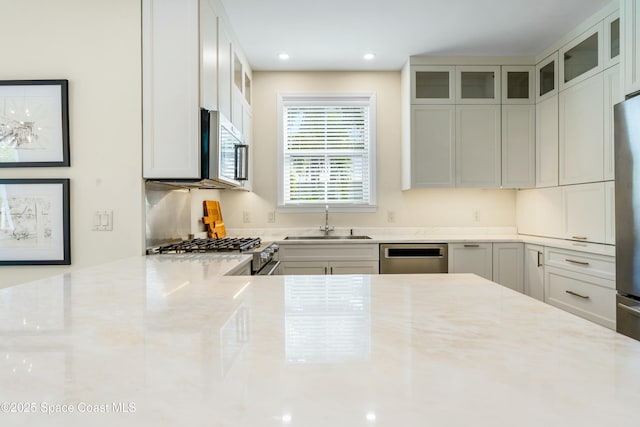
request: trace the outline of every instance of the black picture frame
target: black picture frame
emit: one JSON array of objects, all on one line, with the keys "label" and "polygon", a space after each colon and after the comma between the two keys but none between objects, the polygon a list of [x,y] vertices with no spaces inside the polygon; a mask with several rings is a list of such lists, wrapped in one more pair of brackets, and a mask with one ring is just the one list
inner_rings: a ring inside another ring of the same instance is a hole
[{"label": "black picture frame", "polygon": [[61,167],[70,166],[69,143],[68,80],[0,80],[0,168],[19,167]]},{"label": "black picture frame", "polygon": [[70,179],[0,179],[0,265],[71,265],[70,232]]}]

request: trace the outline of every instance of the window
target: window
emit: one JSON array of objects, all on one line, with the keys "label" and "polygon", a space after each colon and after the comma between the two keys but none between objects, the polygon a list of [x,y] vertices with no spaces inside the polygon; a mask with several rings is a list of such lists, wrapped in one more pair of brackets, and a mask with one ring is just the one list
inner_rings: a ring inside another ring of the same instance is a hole
[{"label": "window", "polygon": [[375,94],[355,95],[279,95],[280,142],[279,161],[279,207],[284,208],[308,208],[330,206],[344,209],[375,210]]}]

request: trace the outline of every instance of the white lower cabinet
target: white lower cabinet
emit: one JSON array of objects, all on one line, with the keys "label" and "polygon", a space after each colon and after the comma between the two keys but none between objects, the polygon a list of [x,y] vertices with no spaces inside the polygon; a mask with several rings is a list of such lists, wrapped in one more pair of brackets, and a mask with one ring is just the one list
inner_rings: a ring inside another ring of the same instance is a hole
[{"label": "white lower cabinet", "polygon": [[542,246],[530,244],[524,244],[524,294],[544,302],[544,247]]},{"label": "white lower cabinet", "polygon": [[610,244],[616,244],[615,225],[615,181],[609,181],[605,183],[605,243]]},{"label": "white lower cabinet", "polygon": [[615,258],[611,257],[574,251],[552,248],[547,248],[545,255],[545,302],[589,320],[615,330],[615,298],[616,294],[615,283]]},{"label": "white lower cabinet", "polygon": [[493,243],[493,269],[492,280],[497,283],[521,293],[524,293],[524,247],[523,243],[515,242],[513,243]]},{"label": "white lower cabinet", "polygon": [[474,273],[489,280],[493,280],[493,243],[448,243],[448,273]]},{"label": "white lower cabinet", "polygon": [[378,261],[335,261],[331,262],[313,261],[282,261],[280,274],[287,275],[321,275],[360,274],[378,274]]},{"label": "white lower cabinet", "polygon": [[231,276],[238,276],[251,275],[251,263],[252,262],[248,261],[247,262],[231,270],[224,275]]},{"label": "white lower cabinet", "polygon": [[379,249],[378,244],[347,244],[291,244],[281,243],[279,253],[281,264],[279,272],[284,275],[315,275],[338,274],[378,274],[379,268]]}]

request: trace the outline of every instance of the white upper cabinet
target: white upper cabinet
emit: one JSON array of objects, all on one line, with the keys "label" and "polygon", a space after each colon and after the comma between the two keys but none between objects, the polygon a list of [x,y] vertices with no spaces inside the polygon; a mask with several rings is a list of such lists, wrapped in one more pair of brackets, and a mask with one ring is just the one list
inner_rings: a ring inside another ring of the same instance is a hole
[{"label": "white upper cabinet", "polygon": [[208,110],[218,110],[218,97],[217,66],[218,62],[217,53],[217,46],[218,28],[217,15],[207,0],[200,0],[200,39],[201,47],[200,70],[200,106]]},{"label": "white upper cabinet", "polygon": [[455,101],[455,66],[411,66],[411,104],[453,104]]},{"label": "white upper cabinet", "polygon": [[610,67],[619,63],[620,59],[620,48],[621,50],[620,42],[621,38],[620,25],[620,14],[618,10],[604,19],[603,23],[604,35],[604,47],[603,64],[605,69]]},{"label": "white upper cabinet", "polygon": [[538,103],[555,95],[558,93],[558,52],[555,52],[546,58],[537,65],[535,70],[536,86],[536,102]]},{"label": "white upper cabinet", "polygon": [[536,140],[536,187],[550,187],[558,185],[558,134],[559,130],[558,119],[558,94],[546,98],[536,105],[536,132],[535,136]]},{"label": "white upper cabinet", "polygon": [[604,87],[603,74],[599,73],[559,93],[559,185],[594,182],[604,180],[604,144],[603,140],[604,136]]},{"label": "white upper cabinet", "polygon": [[200,115],[199,111],[200,97],[199,74],[200,63],[199,4],[198,0],[144,0],[142,4],[143,78],[143,178],[182,178],[187,179],[200,177]]},{"label": "white upper cabinet", "polygon": [[412,105],[411,110],[412,133],[411,138],[411,188],[428,187],[455,187],[454,175],[455,161],[454,153],[455,141],[455,105]]},{"label": "white upper cabinet", "polygon": [[621,59],[623,78],[623,94],[627,95],[640,90],[640,0],[621,0],[621,30],[622,46]]},{"label": "white upper cabinet", "polygon": [[502,130],[502,188],[529,188],[535,186],[535,125],[535,105],[502,105]]},{"label": "white upper cabinet", "polygon": [[502,104],[533,104],[535,100],[534,78],[535,70],[534,66],[502,66],[502,75],[501,79],[502,83]]},{"label": "white upper cabinet", "polygon": [[604,119],[603,124],[604,140],[604,180],[614,180],[614,135],[613,106],[618,103],[624,100],[621,83],[620,72],[620,66],[616,65],[608,69],[603,72],[604,84]]},{"label": "white upper cabinet", "polygon": [[603,47],[604,43],[603,30],[603,24],[600,22],[561,48],[559,52],[560,64],[560,77],[559,88],[561,91],[569,87],[579,83],[603,70]]},{"label": "white upper cabinet", "polygon": [[456,186],[463,187],[498,188],[501,184],[501,110],[500,105],[457,105],[456,110]]},{"label": "white upper cabinet", "polygon": [[563,237],[568,239],[600,243],[605,243],[606,239],[606,231],[605,218],[606,214],[605,201],[605,182],[598,182],[596,183],[566,186],[562,187],[563,219]]},{"label": "white upper cabinet", "polygon": [[232,77],[232,64],[233,56],[231,39],[222,20],[218,17],[218,104],[219,110],[227,119],[231,120],[232,114],[232,90],[233,86]]},{"label": "white upper cabinet", "polygon": [[[217,2],[210,0],[142,0],[143,121],[143,177],[149,179],[200,179],[200,108],[219,110],[229,119],[234,115],[232,97],[232,40],[217,10]],[[245,62],[242,71],[240,105],[245,104],[246,86],[250,81],[251,71]],[[235,114],[238,128],[243,129],[244,112],[241,107]]]},{"label": "white upper cabinet", "polygon": [[501,86],[500,81],[500,66],[473,66],[456,66],[456,104],[500,104],[501,100],[500,93]]}]

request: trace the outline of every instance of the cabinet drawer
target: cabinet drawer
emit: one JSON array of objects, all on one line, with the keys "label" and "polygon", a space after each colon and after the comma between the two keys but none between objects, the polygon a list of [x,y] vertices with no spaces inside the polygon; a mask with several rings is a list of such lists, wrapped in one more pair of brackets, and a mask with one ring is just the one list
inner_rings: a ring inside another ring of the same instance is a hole
[{"label": "cabinet drawer", "polygon": [[378,244],[290,244],[280,243],[279,258],[282,261],[322,261],[345,260],[379,260]]},{"label": "cabinet drawer", "polygon": [[[546,248],[546,265],[565,269],[571,271],[586,274],[613,281],[615,280],[615,258],[606,256],[598,255],[575,251],[552,248]],[[615,283],[611,283],[610,287],[615,290]]]},{"label": "cabinet drawer", "polygon": [[547,303],[609,328],[615,329],[615,301],[616,291],[614,282],[604,279],[559,268],[547,266],[545,274],[545,297]]}]

